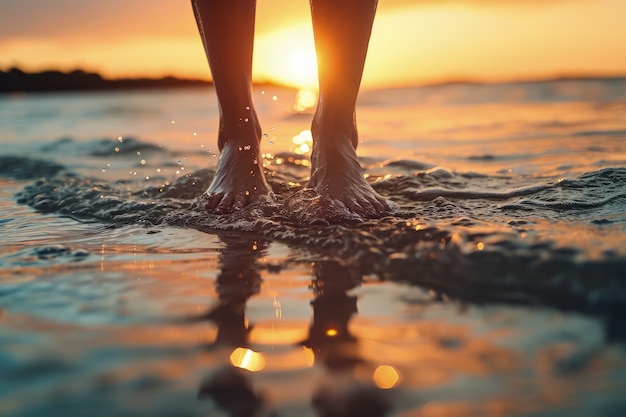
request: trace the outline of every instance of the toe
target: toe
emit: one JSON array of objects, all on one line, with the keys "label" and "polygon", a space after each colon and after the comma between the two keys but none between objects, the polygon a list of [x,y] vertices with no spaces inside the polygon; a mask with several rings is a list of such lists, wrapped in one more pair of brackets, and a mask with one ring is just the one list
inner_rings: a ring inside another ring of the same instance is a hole
[{"label": "toe", "polygon": [[234,210],[240,210],[244,208],[247,204],[247,199],[246,195],[238,194],[234,199],[232,206]]},{"label": "toe", "polygon": [[215,213],[219,214],[231,212],[234,198],[231,194],[226,194],[223,198],[219,204],[215,209]]},{"label": "toe", "polygon": [[205,209],[208,210],[214,210],[219,204],[222,200],[224,195],[222,194],[224,193],[209,193],[208,196],[207,201],[205,205]]},{"label": "toe", "polygon": [[351,211],[352,211],[360,216],[365,217],[367,217],[368,214],[367,209],[367,201],[363,199],[352,199],[350,202],[350,207]]},{"label": "toe", "polygon": [[371,202],[372,205],[377,215],[384,215],[388,213],[390,209],[389,205],[384,199],[380,198],[377,198]]},{"label": "toe", "polygon": [[363,216],[366,217],[370,218],[374,217],[378,214],[378,210],[368,201],[364,199],[361,203],[361,207],[363,208]]}]

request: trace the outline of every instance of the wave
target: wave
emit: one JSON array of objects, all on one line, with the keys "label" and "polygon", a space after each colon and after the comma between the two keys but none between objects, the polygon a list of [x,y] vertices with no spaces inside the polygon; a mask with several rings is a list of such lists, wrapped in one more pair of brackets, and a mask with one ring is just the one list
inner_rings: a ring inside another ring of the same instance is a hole
[{"label": "wave", "polygon": [[[256,203],[240,211],[223,215],[208,214],[203,208],[202,196],[215,173],[210,169],[200,170],[161,187],[151,186],[132,192],[105,181],[68,174],[59,166],[26,158],[11,159],[13,166],[36,167],[32,175],[46,173],[47,177],[26,185],[17,196],[17,201],[43,213],[53,213],[85,222],[104,222],[113,226],[142,225],[149,227],[176,226],[211,232],[221,230],[254,235],[304,249],[318,259],[335,260],[363,274],[424,287],[445,296],[472,302],[540,304],[606,316],[611,329],[620,334],[626,330],[618,319],[626,312],[626,257],[614,246],[605,248],[596,256],[597,249],[591,241],[571,240],[572,235],[588,232],[591,237],[607,224],[624,232],[626,193],[626,168],[608,168],[584,174],[574,179],[549,180],[522,187],[510,177],[452,173],[440,168],[379,177],[372,175],[368,178],[376,190],[392,202],[392,214],[379,220],[347,221],[337,225],[314,222],[321,203],[301,188],[302,179],[295,176],[302,157],[293,155],[285,165],[268,167],[268,179],[275,192],[274,198]],[[404,163],[389,161],[395,170]],[[19,169],[13,177],[24,177]],[[408,163],[409,168],[419,163]]]}]

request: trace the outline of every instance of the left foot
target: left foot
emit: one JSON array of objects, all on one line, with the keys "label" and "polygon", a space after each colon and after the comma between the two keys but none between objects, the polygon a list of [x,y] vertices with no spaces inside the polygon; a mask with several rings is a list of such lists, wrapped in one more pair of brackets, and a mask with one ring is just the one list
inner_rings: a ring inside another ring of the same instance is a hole
[{"label": "left foot", "polygon": [[241,209],[255,202],[272,191],[266,181],[263,171],[263,163],[261,155],[256,144],[239,146],[235,144],[227,142],[221,152],[220,158],[214,179],[205,194],[206,204],[205,209],[216,214],[226,213]]},{"label": "left foot", "polygon": [[260,143],[261,130],[254,111],[250,111],[249,116],[239,122],[229,124],[221,121],[218,142],[221,149],[221,153],[216,172],[212,182],[205,194],[206,206],[207,211],[217,214],[227,213],[244,208],[272,192],[264,176],[262,156],[260,152]]}]

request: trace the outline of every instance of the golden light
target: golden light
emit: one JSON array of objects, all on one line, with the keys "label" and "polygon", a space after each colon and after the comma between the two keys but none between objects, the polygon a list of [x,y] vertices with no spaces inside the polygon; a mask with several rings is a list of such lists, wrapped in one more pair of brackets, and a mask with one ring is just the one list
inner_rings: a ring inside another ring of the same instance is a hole
[{"label": "golden light", "polygon": [[289,64],[288,68],[291,76],[294,78],[300,79],[305,86],[314,85],[317,80],[317,61],[315,51],[310,49],[303,49],[299,49],[292,52],[289,57]]},{"label": "golden light", "polygon": [[256,78],[280,83],[300,88],[311,89],[317,88],[317,64],[312,29],[309,23],[279,30],[257,37],[255,44],[255,52],[253,66]]},{"label": "golden light", "polygon": [[315,361],[315,356],[313,350],[307,347],[303,346],[302,348],[304,353],[305,359],[305,363],[307,367],[311,367],[314,365]]},{"label": "golden light", "polygon": [[335,329],[331,329],[333,328],[326,330],[326,335],[330,337],[334,337],[338,335],[338,331]]},{"label": "golden light", "polygon": [[265,366],[265,359],[263,354],[254,351],[250,349],[244,348],[236,348],[230,356],[230,360],[232,365],[252,372],[257,372],[262,370]]},{"label": "golden light", "polygon": [[277,320],[267,324],[263,323],[257,323],[253,328],[249,335],[249,342],[252,343],[266,345],[284,345],[297,343],[305,338],[307,333],[306,329],[299,326],[294,326],[290,321],[282,321],[282,318],[275,316]]},{"label": "golden light", "polygon": [[[363,81],[363,87],[388,87],[454,79],[503,80],[573,74],[615,75],[626,72],[626,54],[614,53],[626,48],[626,37],[622,36],[626,2],[621,0],[571,1],[551,2],[548,8],[541,2],[489,2],[489,8],[481,2],[420,2],[415,0],[381,2],[370,44]],[[0,67],[8,68],[18,63],[23,70],[34,71],[52,68],[68,71],[78,67],[99,72],[106,77],[146,77],[170,75],[195,78],[209,76],[206,58],[189,8],[179,7],[173,2],[159,2],[158,9],[138,20],[133,12],[123,16],[113,10],[98,16],[98,24],[85,33],[72,36],[60,26],[43,37],[26,35],[36,32],[45,16],[38,16],[22,21],[20,33],[9,34],[0,40]],[[255,82],[272,81],[303,88],[316,85],[313,33],[307,2],[269,0],[258,5],[253,69]],[[89,8],[67,8],[64,12],[68,21],[80,21],[89,17]],[[163,16],[167,16],[165,28],[158,22]]]},{"label": "golden light", "polygon": [[316,90],[306,88],[299,90],[296,96],[294,105],[294,109],[299,112],[303,112],[314,107],[317,104],[318,94]]},{"label": "golden light", "polygon": [[372,376],[372,380],[377,387],[381,389],[389,389],[394,387],[398,383],[400,379],[400,375],[394,367],[386,365],[382,365],[377,367]]},{"label": "golden light", "polygon": [[311,151],[313,141],[312,134],[310,130],[303,130],[297,135],[292,138],[292,142],[296,145],[294,152],[299,155],[305,154]]}]

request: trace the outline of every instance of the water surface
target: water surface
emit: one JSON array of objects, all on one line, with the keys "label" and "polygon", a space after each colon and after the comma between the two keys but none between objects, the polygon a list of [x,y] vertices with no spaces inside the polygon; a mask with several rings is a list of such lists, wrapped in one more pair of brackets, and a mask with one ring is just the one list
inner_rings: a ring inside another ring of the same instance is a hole
[{"label": "water surface", "polygon": [[198,199],[211,180],[217,159],[213,136],[217,128],[217,108],[212,90],[194,90],[82,94],[12,95],[0,97],[0,184],[0,326],[0,414],[14,416],[64,415],[251,415],[253,410],[281,416],[352,415],[433,416],[547,415],[618,416],[626,412],[624,338],[626,247],[626,81],[603,79],[491,85],[463,84],[362,92],[359,104],[360,158],[367,178],[394,206],[390,217],[328,226],[315,221],[320,202],[300,191],[309,174],[306,150],[311,113],[293,111],[295,92],[282,89],[254,90],[264,126],[264,165],[277,199],[226,216],[207,215]]}]

